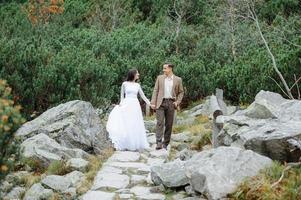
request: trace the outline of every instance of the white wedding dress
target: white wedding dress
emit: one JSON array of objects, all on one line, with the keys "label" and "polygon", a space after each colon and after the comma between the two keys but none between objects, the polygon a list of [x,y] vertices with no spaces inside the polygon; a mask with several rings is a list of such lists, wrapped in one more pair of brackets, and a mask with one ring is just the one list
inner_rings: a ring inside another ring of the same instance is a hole
[{"label": "white wedding dress", "polygon": [[140,84],[133,82],[126,82],[128,81],[122,83],[121,90],[121,99],[120,104],[115,106],[109,115],[109,117],[106,126],[110,138],[116,150],[128,150],[132,151],[145,149],[149,147],[149,144],[147,140],[146,131],[140,104],[137,97],[138,93],[144,101],[150,106],[150,101],[146,98],[140,85]]}]

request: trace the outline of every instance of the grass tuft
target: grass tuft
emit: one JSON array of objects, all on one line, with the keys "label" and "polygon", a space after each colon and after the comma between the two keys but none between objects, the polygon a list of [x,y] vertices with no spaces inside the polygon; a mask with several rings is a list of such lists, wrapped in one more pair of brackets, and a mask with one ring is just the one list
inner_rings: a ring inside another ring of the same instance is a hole
[{"label": "grass tuft", "polygon": [[48,174],[46,175],[64,175],[69,173],[73,170],[71,168],[67,166],[67,162],[64,160],[59,160],[51,162],[47,169],[46,173]]}]

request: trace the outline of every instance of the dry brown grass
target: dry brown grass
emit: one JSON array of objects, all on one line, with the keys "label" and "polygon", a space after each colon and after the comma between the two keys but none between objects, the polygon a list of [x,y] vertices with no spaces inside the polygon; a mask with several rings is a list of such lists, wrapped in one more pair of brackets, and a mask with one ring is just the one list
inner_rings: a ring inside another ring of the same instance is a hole
[{"label": "dry brown grass", "polygon": [[[264,170],[258,175],[252,178],[248,179],[238,187],[237,191],[229,196],[231,199],[240,200],[301,200],[301,166],[295,167],[285,171],[286,166],[282,165],[278,162],[274,162],[272,166]],[[283,179],[279,182],[280,178],[284,173]]]},{"label": "dry brown grass", "polygon": [[198,139],[193,140],[191,144],[191,148],[192,150],[196,150],[201,151],[205,145],[212,145],[212,140],[211,138],[212,134],[211,130],[204,132],[203,134],[198,137],[196,138]]},{"label": "dry brown grass", "polygon": [[50,199],[51,200],[60,200],[65,199],[63,196],[58,193],[54,193]]},{"label": "dry brown grass", "polygon": [[22,177],[20,181],[20,184],[24,185],[26,188],[30,188],[32,185],[41,181],[41,174],[37,173],[33,173],[35,174],[30,174]]}]

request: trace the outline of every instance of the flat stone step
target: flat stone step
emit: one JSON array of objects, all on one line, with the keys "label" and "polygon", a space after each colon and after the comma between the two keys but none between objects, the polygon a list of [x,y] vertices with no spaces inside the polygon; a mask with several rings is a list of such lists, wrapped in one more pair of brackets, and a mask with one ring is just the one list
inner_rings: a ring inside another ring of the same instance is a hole
[{"label": "flat stone step", "polygon": [[87,193],[83,195],[82,200],[92,200],[96,199],[107,200],[115,200],[115,195],[116,197],[115,193],[104,192],[100,191],[88,191]]},{"label": "flat stone step", "polygon": [[129,178],[127,175],[112,173],[103,173],[100,171],[97,175],[94,182],[93,187],[92,185],[92,190],[109,190],[114,189],[116,190],[126,188],[129,184]]},{"label": "flat stone step", "polygon": [[134,162],[139,161],[140,157],[140,153],[139,152],[123,151],[117,151],[107,160],[111,161],[124,162]]}]

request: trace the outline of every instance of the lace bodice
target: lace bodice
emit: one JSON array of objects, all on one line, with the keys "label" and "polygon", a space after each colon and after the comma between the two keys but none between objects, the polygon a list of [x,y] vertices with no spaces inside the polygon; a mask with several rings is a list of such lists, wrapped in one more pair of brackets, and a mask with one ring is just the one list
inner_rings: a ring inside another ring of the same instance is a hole
[{"label": "lace bodice", "polygon": [[124,98],[137,98],[138,94],[140,95],[143,100],[144,100],[147,105],[150,105],[150,101],[148,99],[145,95],[139,83],[124,81],[121,87],[121,102],[122,102]]}]

